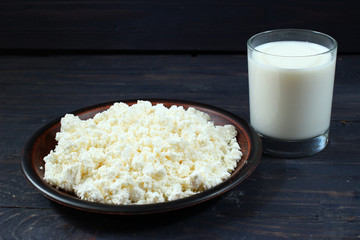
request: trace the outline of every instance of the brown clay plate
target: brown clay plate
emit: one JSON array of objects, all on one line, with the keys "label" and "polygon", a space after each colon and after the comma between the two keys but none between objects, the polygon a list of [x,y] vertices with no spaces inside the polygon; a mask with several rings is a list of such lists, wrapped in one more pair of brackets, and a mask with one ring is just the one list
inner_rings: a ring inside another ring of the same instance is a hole
[{"label": "brown clay plate", "polygon": [[[44,171],[44,163],[43,159],[56,145],[55,135],[60,129],[60,117],[42,127],[29,139],[24,148],[21,162],[22,170],[28,181],[44,195],[48,198],[63,205],[82,210],[93,212],[112,214],[146,214],[171,211],[191,206],[209,200],[226,192],[240,183],[248,177],[254,170],[257,166],[261,158],[262,147],[261,140],[252,128],[248,125],[246,121],[231,113],[215,107],[199,103],[175,100],[155,99],[148,99],[155,105],[162,102],[167,108],[173,105],[182,106],[186,109],[189,107],[193,107],[201,111],[208,113],[216,125],[221,125],[230,124],[234,125],[238,133],[237,139],[242,151],[243,155],[236,168],[229,178],[220,184],[203,192],[181,199],[160,203],[140,205],[116,205],[97,203],[81,200],[73,194],[56,188],[43,181]],[[71,113],[78,116],[82,119],[87,119],[93,117],[96,113],[101,112],[109,108],[115,102],[109,102],[79,109]],[[121,100],[129,105],[135,104],[138,100]]]}]

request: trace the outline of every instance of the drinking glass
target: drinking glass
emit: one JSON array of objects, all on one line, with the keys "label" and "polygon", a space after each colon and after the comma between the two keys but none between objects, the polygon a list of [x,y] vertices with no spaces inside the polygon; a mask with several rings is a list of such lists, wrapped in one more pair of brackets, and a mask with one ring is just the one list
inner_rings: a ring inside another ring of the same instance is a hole
[{"label": "drinking glass", "polygon": [[280,29],[263,32],[252,36],[247,43],[250,111],[250,123],[260,136],[263,143],[263,153],[280,157],[302,157],[314,154],[324,149],[328,143],[334,83],[337,48],[337,41],[326,34],[314,31],[301,29]]}]

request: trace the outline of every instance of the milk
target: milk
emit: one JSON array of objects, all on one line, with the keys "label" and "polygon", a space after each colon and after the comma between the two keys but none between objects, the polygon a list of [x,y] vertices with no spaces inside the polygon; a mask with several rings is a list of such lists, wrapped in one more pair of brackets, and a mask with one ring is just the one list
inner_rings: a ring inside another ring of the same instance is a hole
[{"label": "milk", "polygon": [[286,140],[295,140],[306,139],[318,136],[328,130],[330,123],[336,56],[327,48],[317,44],[307,42],[293,41],[279,41],[267,43],[260,45],[248,54],[250,109],[250,118],[251,124],[257,132],[269,137]]}]

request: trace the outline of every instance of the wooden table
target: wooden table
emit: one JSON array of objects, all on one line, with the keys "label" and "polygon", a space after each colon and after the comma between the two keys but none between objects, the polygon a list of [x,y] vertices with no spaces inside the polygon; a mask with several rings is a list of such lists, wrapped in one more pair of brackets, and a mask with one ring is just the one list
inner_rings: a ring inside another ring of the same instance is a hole
[{"label": "wooden table", "polygon": [[297,159],[282,159],[263,156],[258,167],[249,178],[232,190],[217,198],[196,206],[173,212],[141,216],[118,216],[89,213],[62,206],[47,199],[28,183],[21,172],[20,163],[22,148],[30,136],[39,128],[54,118],[82,107],[108,101],[127,99],[166,98],[196,101],[222,108],[249,120],[247,70],[246,55],[188,55],[78,55],[0,56],[0,239],[165,239],[360,239],[360,55],[339,55],[338,57],[329,145],[325,150],[315,156]]}]

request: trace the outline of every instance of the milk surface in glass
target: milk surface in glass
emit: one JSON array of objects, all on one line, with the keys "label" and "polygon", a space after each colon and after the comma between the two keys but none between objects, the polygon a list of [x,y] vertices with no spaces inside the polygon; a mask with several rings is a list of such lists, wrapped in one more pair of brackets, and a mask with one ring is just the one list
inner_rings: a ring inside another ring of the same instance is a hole
[{"label": "milk surface in glass", "polygon": [[250,93],[250,112],[251,124],[255,129],[258,132],[269,137],[287,140],[300,140],[315,137],[323,133],[329,128],[331,111],[336,57],[332,57],[331,53],[328,48],[314,43],[297,41],[279,41],[267,43],[257,46],[248,58]]}]

